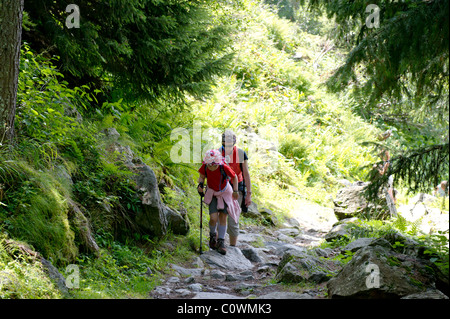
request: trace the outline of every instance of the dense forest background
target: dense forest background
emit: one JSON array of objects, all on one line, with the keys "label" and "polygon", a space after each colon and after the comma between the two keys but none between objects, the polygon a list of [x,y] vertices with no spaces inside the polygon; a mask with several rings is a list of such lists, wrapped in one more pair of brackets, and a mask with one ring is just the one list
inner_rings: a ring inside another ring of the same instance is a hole
[{"label": "dense forest background", "polygon": [[[431,193],[440,180],[448,180],[448,40],[448,1],[381,1],[380,28],[367,28],[364,1],[354,1],[352,5],[340,5],[341,1],[255,1],[148,0],[79,1],[80,28],[67,28],[67,1],[25,0],[13,139],[2,128],[0,136],[0,268],[18,278],[14,285],[0,291],[2,298],[60,298],[61,294],[30,256],[25,257],[17,247],[31,247],[63,272],[69,264],[81,265],[81,288],[71,292],[74,298],[144,297],[162,278],[167,263],[186,258],[198,249],[199,211],[196,187],[200,155],[194,153],[211,145],[220,145],[220,134],[226,129],[235,130],[239,144],[248,152],[254,202],[273,210],[281,221],[299,205],[310,201],[330,208],[343,179],[351,182],[372,180],[376,192],[388,176],[373,178],[373,165],[379,163],[381,150],[390,150],[399,204],[420,192]],[[186,235],[173,234],[170,229],[162,235],[139,231],[131,221],[141,208],[132,173],[124,166],[123,155],[110,150],[112,139],[155,171],[162,202],[172,209],[185,211],[190,230]],[[189,162],[173,162],[172,151],[179,141],[172,133],[179,128],[186,129],[191,142],[201,130],[201,147],[190,144]],[[439,255],[435,262],[448,272],[448,240],[434,247]],[[95,254],[82,242],[83,226],[91,231],[99,250]],[[439,207],[448,213],[448,199]],[[177,247],[169,251],[165,248],[168,241]],[[381,138],[388,129],[393,133],[388,139]],[[141,276],[150,269],[153,276]],[[255,221],[243,218],[244,225]]]}]

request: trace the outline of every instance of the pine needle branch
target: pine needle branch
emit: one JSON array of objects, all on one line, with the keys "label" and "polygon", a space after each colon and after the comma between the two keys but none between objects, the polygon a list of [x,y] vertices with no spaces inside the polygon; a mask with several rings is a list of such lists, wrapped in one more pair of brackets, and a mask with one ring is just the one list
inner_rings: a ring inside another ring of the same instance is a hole
[{"label": "pine needle branch", "polygon": [[[449,166],[449,143],[435,145],[411,151],[406,154],[393,158],[386,174],[381,175],[376,167],[369,172],[368,177],[370,183],[366,188],[365,195],[368,200],[372,200],[376,198],[380,188],[386,185],[390,175],[394,175],[396,181],[401,180],[405,182],[408,188],[408,192],[412,193],[417,192],[429,192],[431,188],[438,184],[446,176],[448,176]],[[379,162],[375,164],[378,166],[383,164],[383,162]]]}]

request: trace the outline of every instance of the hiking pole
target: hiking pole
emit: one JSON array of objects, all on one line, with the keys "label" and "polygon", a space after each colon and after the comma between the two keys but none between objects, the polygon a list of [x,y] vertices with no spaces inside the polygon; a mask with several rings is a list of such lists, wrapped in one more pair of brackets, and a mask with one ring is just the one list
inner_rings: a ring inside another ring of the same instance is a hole
[{"label": "hiking pole", "polygon": [[202,253],[202,222],[202,217],[203,199],[203,193],[199,193],[200,195],[200,256]]}]

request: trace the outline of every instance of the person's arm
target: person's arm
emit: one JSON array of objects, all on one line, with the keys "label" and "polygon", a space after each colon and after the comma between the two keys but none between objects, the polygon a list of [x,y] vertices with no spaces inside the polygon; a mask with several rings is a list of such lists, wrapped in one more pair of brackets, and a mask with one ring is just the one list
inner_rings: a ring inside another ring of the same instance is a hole
[{"label": "person's arm", "polygon": [[235,174],[233,178],[233,199],[236,199],[237,200],[239,196],[238,189],[238,178],[236,174]]},{"label": "person's arm", "polygon": [[390,161],[388,159],[384,164],[383,170],[383,174],[385,174],[387,172],[390,165]]},{"label": "person's arm", "polygon": [[251,188],[251,182],[248,165],[248,161],[246,160],[245,160],[242,165],[243,172],[246,189],[247,189],[245,201],[245,205],[248,206],[251,204],[251,193],[252,195]]},{"label": "person's arm", "polygon": [[206,177],[206,176],[200,173],[200,175],[198,179],[198,191],[201,195],[203,192],[203,184]]},{"label": "person's arm", "polygon": [[387,171],[390,163],[389,161],[385,161],[381,167],[381,169],[378,165],[374,165],[374,169],[375,168],[379,171],[380,175],[384,175]]}]

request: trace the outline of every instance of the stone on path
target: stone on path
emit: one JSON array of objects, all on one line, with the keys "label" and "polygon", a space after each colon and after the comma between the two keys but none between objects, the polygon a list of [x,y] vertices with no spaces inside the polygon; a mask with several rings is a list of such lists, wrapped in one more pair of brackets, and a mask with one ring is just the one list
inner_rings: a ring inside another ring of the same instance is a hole
[{"label": "stone on path", "polygon": [[170,264],[171,268],[173,269],[181,275],[185,276],[189,276],[198,277],[204,275],[205,271],[205,269],[201,268],[185,268],[174,264]]},{"label": "stone on path", "polygon": [[204,292],[200,292],[196,294],[192,299],[244,299],[243,297],[239,297],[234,295],[224,293]]},{"label": "stone on path", "polygon": [[216,268],[220,268],[228,270],[248,270],[253,268],[253,264],[247,259],[239,248],[235,247],[227,246],[227,251],[226,255],[222,255],[215,250],[211,250],[206,252],[201,255],[201,259],[212,267]]}]

